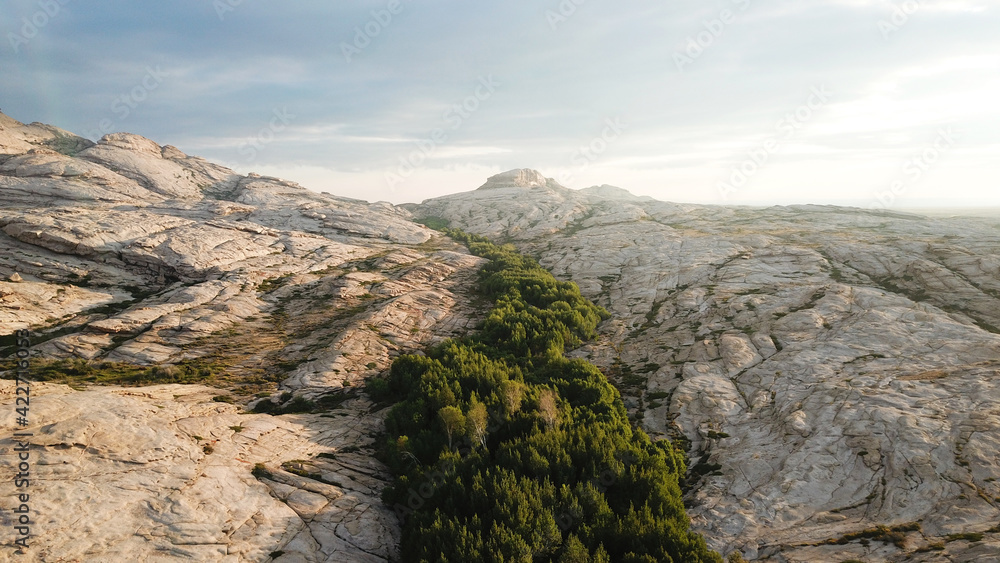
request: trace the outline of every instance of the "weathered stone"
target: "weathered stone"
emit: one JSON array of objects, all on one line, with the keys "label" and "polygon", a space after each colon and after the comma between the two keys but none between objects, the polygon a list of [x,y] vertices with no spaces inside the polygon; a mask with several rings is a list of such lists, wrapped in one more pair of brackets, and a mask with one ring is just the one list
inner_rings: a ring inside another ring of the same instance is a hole
[{"label": "weathered stone", "polygon": [[[279,370],[285,379],[280,390],[308,400],[339,392],[345,399],[329,415],[242,415],[239,406],[212,401],[228,391],[195,386],[158,386],[127,389],[98,385],[78,392],[64,386],[36,384],[32,392],[33,464],[41,484],[32,489],[33,511],[46,532],[35,537],[32,552],[46,560],[115,561],[262,561],[282,550],[280,561],[388,561],[397,559],[399,527],[395,513],[379,499],[389,476],[372,454],[384,411],[375,414],[361,389],[364,379],[384,371],[395,356],[465,332],[479,320],[468,292],[482,260],[412,221],[407,210],[319,194],[275,178],[247,177],[135,135],[109,134],[99,144],[71,143],[63,132],[40,125],[26,126],[0,115],[0,276],[0,318],[3,334],[30,328],[35,361],[63,358],[162,366],[162,374],[179,373],[174,363],[206,359],[234,382]],[[14,383],[0,382],[1,419],[14,428]],[[304,467],[322,480],[285,472],[285,462]],[[13,480],[0,480],[0,497],[14,499]],[[266,465],[271,476],[250,474],[257,462]],[[0,449],[12,454],[9,436]],[[54,153],[51,146],[80,149]]]},{"label": "weathered stone", "polygon": [[[1000,513],[1000,464],[994,454],[1000,447],[1000,280],[1000,234],[989,219],[937,219],[824,206],[754,209],[672,204],[632,197],[606,187],[575,192],[519,171],[499,176],[493,188],[433,199],[413,208],[418,217],[435,217],[474,233],[513,240],[561,277],[578,283],[584,293],[609,309],[614,318],[603,325],[601,340],[576,352],[609,369],[616,363],[649,368],[646,389],[624,388],[626,402],[652,436],[664,438],[679,430],[691,441],[693,463],[720,464],[718,472],[704,476],[689,494],[693,524],[723,554],[738,547],[748,558],[773,561],[908,560],[969,560],[967,553],[994,554],[1000,545],[1000,533],[986,533],[982,551],[969,551],[959,542],[949,542],[941,559],[914,551],[949,534],[993,530]],[[802,547],[862,529],[918,521],[926,538],[917,533],[905,551],[877,542],[824,547]],[[666,399],[635,401],[642,392],[668,395]]]},{"label": "weathered stone", "polygon": [[[239,415],[239,407],[211,400],[223,390],[193,386],[158,386],[141,388],[37,386],[31,401],[40,480],[35,508],[47,531],[38,547],[54,560],[186,560],[259,561],[280,550],[278,561],[393,561],[400,530],[394,514],[378,500],[388,477],[370,452],[382,420],[358,388],[397,356],[470,330],[480,317],[469,294],[481,261],[411,220],[412,211],[482,235],[509,238],[612,312],[597,341],[571,353],[604,367],[631,366],[623,392],[628,409],[655,439],[683,433],[692,445],[692,523],[723,553],[738,548],[749,559],[780,561],[868,560],[923,561],[996,559],[1000,541],[997,531],[1000,434],[1000,237],[993,221],[972,218],[949,220],[822,206],[753,209],[670,204],[636,196],[608,185],[573,192],[529,169],[494,175],[481,189],[401,208],[313,193],[291,182],[232,171],[135,135],[111,134],[95,145],[42,123],[25,125],[0,114],[0,274],[0,314],[4,334],[30,327],[38,359],[69,358],[157,365],[228,354],[227,375],[235,379],[280,362],[283,392],[311,400],[339,392],[343,401],[333,415]],[[908,532],[902,549],[883,542],[821,543],[861,529],[919,521],[922,532]],[[1,417],[13,428],[13,384],[0,382]],[[13,499],[13,482],[0,480],[0,499]],[[975,543],[948,534],[985,532]],[[260,462],[269,473],[249,473]]]}]

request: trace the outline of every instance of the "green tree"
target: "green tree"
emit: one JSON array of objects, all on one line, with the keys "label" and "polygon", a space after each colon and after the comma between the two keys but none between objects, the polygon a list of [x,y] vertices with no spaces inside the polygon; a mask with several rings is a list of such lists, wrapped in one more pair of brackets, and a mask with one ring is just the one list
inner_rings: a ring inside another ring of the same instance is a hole
[{"label": "green tree", "polygon": [[504,406],[508,417],[512,416],[519,411],[522,403],[524,386],[521,382],[514,380],[507,379],[502,382],[500,386],[500,391]]},{"label": "green tree", "polygon": [[[653,443],[645,433],[632,427],[619,393],[596,367],[582,359],[566,359],[565,349],[591,337],[607,312],[583,298],[575,285],[560,281],[509,245],[498,246],[476,236],[449,230],[452,236],[467,243],[472,253],[490,259],[480,272],[480,289],[496,303],[478,334],[442,343],[420,356],[402,356],[394,361],[385,384],[376,387],[382,401],[396,396],[400,401],[387,414],[383,456],[399,477],[383,493],[384,500],[404,516],[401,547],[404,561],[436,562],[639,563],[661,562],[722,563],[722,557],[708,549],[703,538],[690,531],[678,483],[685,470],[683,456],[667,441]],[[455,436],[465,436],[482,447],[454,449]],[[491,411],[506,414],[489,426]]]},{"label": "green tree", "polygon": [[571,534],[566,540],[561,557],[559,558],[558,563],[590,563],[591,560],[590,553],[581,541],[575,535]]},{"label": "green tree", "polygon": [[452,406],[448,406],[440,409],[438,413],[447,436],[448,440],[448,448],[452,450],[452,439],[455,434],[461,432],[466,425],[466,419],[462,412],[459,408]]},{"label": "green tree", "polygon": [[477,443],[484,447],[487,445],[485,439],[487,432],[488,416],[487,407],[473,396],[466,418],[467,435],[473,443]]}]

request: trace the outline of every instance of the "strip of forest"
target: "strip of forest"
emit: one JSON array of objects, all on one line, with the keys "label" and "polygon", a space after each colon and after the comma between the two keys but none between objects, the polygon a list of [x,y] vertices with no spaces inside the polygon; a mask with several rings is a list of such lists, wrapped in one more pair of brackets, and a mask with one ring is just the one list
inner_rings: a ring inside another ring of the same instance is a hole
[{"label": "strip of forest", "polygon": [[401,557],[408,562],[698,563],[723,561],[689,526],[678,481],[685,474],[684,454],[668,441],[653,442],[643,431],[632,427],[618,391],[591,362],[566,358],[565,352],[592,338],[608,312],[584,298],[575,284],[558,280],[534,260],[517,252],[512,245],[495,245],[485,238],[446,228],[444,233],[468,246],[472,253],[490,260],[481,270],[478,289],[494,304],[479,331],[465,338],[448,340],[424,353],[397,357],[386,378],[371,380],[367,387],[375,400],[395,402],[386,419],[386,438],[380,454],[397,476],[382,497],[402,517]]}]

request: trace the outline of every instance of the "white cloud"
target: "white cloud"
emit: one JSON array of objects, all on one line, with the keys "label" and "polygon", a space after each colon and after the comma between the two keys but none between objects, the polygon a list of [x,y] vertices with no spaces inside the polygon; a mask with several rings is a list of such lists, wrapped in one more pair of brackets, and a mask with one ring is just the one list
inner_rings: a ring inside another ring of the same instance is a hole
[{"label": "white cloud", "polygon": [[[574,187],[610,183],[668,200],[717,202],[716,185],[763,140],[777,136],[776,122],[804,102],[812,85],[829,84],[835,94],[770,159],[739,195],[742,202],[798,202],[838,197],[862,199],[897,173],[908,154],[923,148],[940,127],[952,126],[962,139],[939,169],[908,193],[927,199],[935,189],[943,198],[983,200],[982,189],[999,176],[1000,41],[995,3],[985,0],[829,0],[818,2],[753,2],[683,75],[674,69],[671,54],[731,0],[719,4],[667,3],[637,7],[591,1],[554,34],[534,2],[518,0],[482,7],[451,0],[410,9],[349,65],[336,47],[370,16],[358,3],[300,2],[290,4],[246,3],[221,25],[211,9],[186,3],[108,6],[99,3],[59,22],[58,32],[31,42],[36,56],[15,58],[0,51],[0,65],[12,79],[2,82],[3,107],[20,117],[85,132],[109,112],[109,103],[143,76],[145,65],[161,65],[170,77],[118,127],[213,159],[234,162],[237,168],[288,177],[308,187],[365,199],[414,200],[477,187],[492,173],[515,167],[537,167],[551,177],[572,173]],[[501,86],[449,135],[395,191],[383,177],[437,128],[448,128],[443,112],[474,93],[480,77],[492,74]],[[268,124],[273,109],[286,107],[296,117],[249,163],[240,161],[239,146]],[[573,163],[574,153],[600,133],[606,118],[618,116],[628,124],[623,134],[585,168]],[[909,1],[920,6],[887,42],[876,25]]]}]

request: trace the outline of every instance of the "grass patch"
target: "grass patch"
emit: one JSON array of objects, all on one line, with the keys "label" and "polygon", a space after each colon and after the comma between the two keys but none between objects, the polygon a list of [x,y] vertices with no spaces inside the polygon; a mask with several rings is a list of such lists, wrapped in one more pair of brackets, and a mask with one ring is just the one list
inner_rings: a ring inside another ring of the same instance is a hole
[{"label": "grass patch", "polygon": [[[175,365],[143,366],[121,362],[91,361],[76,359],[48,360],[39,358],[32,361],[32,376],[34,380],[75,385],[86,383],[93,384],[109,384],[131,386],[166,384],[189,384],[210,382],[226,371],[226,366],[198,359],[182,361]],[[13,362],[6,362],[1,369],[8,370],[13,369]],[[7,372],[6,378],[14,378],[13,373]]]},{"label": "grass patch", "polygon": [[652,373],[657,371],[661,368],[661,364],[650,362],[640,368],[636,370],[638,373],[645,374]]},{"label": "grass patch", "polygon": [[285,392],[279,398],[278,402],[264,400],[257,403],[253,409],[255,413],[276,415],[291,414],[323,413],[341,408],[344,402],[357,397],[358,389],[351,389],[343,391],[326,394],[313,401],[302,397],[293,397],[291,393]]},{"label": "grass patch", "polygon": [[[132,299],[95,306],[84,310],[74,316],[81,317],[93,315],[100,315],[106,318],[113,316],[144,300],[149,297],[155,295],[156,291],[147,290],[131,286],[123,288],[132,295]],[[33,330],[31,336],[32,346],[36,346],[60,337],[81,332],[85,329],[86,325],[77,324],[48,330]],[[0,358],[5,358],[16,352],[16,334],[12,334],[0,336]]]},{"label": "grass patch", "polygon": [[440,231],[450,227],[450,220],[440,217],[434,216],[430,216],[417,220],[417,223],[421,224],[431,229]]},{"label": "grass patch", "polygon": [[947,542],[959,541],[963,541],[976,542],[981,541],[984,537],[984,533],[974,532],[969,532],[965,533],[948,534],[945,538]]},{"label": "grass patch", "polygon": [[827,540],[824,544],[837,545],[844,545],[851,542],[859,540],[879,541],[884,543],[891,544],[902,550],[905,546],[905,533],[912,531],[920,531],[920,523],[913,522],[890,527],[883,525],[853,533],[846,534],[840,538]]},{"label": "grass patch", "polygon": [[293,275],[289,273],[273,278],[267,279],[260,283],[257,289],[262,293],[270,293],[286,285]]},{"label": "grass patch", "polygon": [[942,551],[946,549],[945,542],[934,542],[922,547],[914,551],[917,553],[924,553],[934,551]]}]

